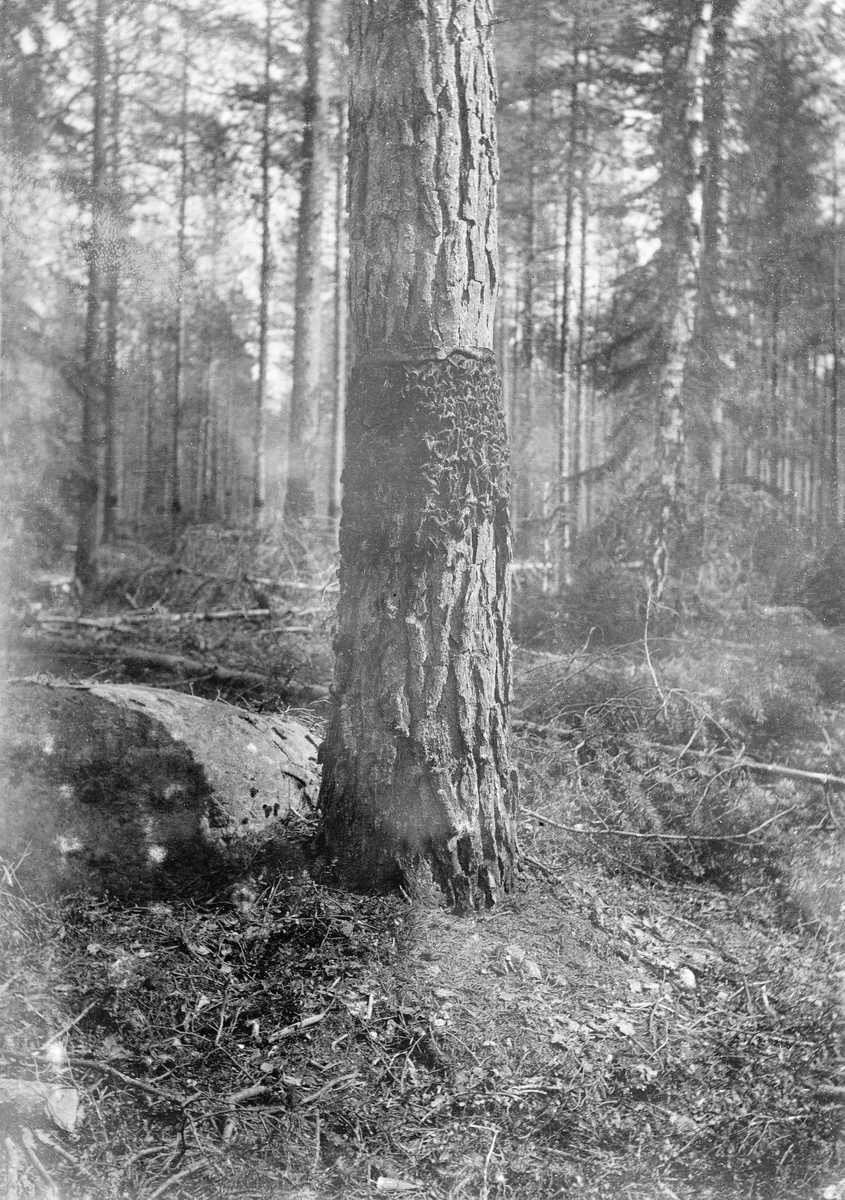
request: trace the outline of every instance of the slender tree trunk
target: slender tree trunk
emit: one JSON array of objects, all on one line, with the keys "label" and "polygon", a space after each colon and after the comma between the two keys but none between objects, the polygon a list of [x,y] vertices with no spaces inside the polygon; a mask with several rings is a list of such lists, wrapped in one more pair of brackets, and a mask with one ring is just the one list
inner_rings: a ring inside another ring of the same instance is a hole
[{"label": "slender tree trunk", "polygon": [[236,513],[236,492],[237,488],[234,422],[234,409],[230,371],[227,371],[225,399],[225,427],[223,465],[224,489],[223,504],[224,520],[231,524],[235,523]]},{"label": "slender tree trunk", "polygon": [[341,512],[344,429],[348,364],[347,360],[348,302],[346,269],[347,251],[346,206],[346,169],[348,134],[348,111],[346,99],[342,98],[338,106],[339,113],[336,188],[335,265],[335,348],[334,407],[332,427],[330,491],[327,516],[333,521],[338,521]]},{"label": "slender tree trunk", "polygon": [[212,363],[210,360],[204,370],[199,399],[198,430],[196,467],[194,481],[194,514],[196,520],[200,521],[208,519],[208,467],[210,455],[211,427],[210,380]]},{"label": "slender tree trunk", "polygon": [[268,363],[269,302],[272,267],[272,255],[270,235],[271,201],[271,183],[270,178],[272,87],[271,71],[272,55],[272,0],[265,0],[265,38],[261,151],[261,254],[260,275],[258,373],[253,434],[253,522],[258,529],[263,524],[266,502],[266,473],[265,418]]},{"label": "slender tree trunk", "polygon": [[[681,492],[685,430],[684,385],[687,362],[694,332],[698,295],[698,276],[701,242],[702,186],[702,132],[704,79],[712,8],[710,0],[701,0],[677,81],[669,90],[664,131],[663,187],[666,207],[663,219],[664,242],[671,266],[665,315],[666,351],[658,382],[658,427],[657,452],[660,465],[655,509],[647,545],[647,583],[651,595],[660,600],[668,582],[670,547],[682,519]],[[672,144],[676,140],[679,161],[679,177],[669,180]]]},{"label": "slender tree trunk", "polygon": [[102,542],[109,544],[114,540],[119,504],[117,481],[117,423],[116,418],[118,383],[117,362],[119,302],[119,265],[115,262],[110,262],[107,271],[106,302],[106,322],[103,399],[103,429],[104,449],[103,474]]},{"label": "slender tree trunk", "polygon": [[[537,64],[536,24],[532,39],[529,88],[530,88],[527,145],[529,157],[525,209],[525,229],[522,283],[522,307],[520,373],[523,386],[519,399],[519,501],[517,507],[521,521],[516,531],[519,554],[530,553],[532,546],[529,520],[534,514],[534,479],[532,445],[536,415],[535,330],[535,284],[537,241],[536,185],[537,169],[537,109],[535,76]],[[523,529],[525,534],[524,546],[520,535]]]},{"label": "slender tree trunk", "polygon": [[571,385],[571,328],[572,256],[575,186],[575,154],[578,122],[579,52],[576,44],[572,54],[572,78],[570,86],[569,141],[567,158],[564,224],[564,252],[558,365],[561,391],[561,401],[558,422],[559,534],[558,553],[558,583],[571,587],[573,575],[572,562],[574,517],[573,494],[573,476],[576,464],[576,434]]},{"label": "slender tree trunk", "polygon": [[141,530],[146,511],[149,488],[149,473],[152,456],[154,380],[153,372],[152,330],[147,326],[146,367],[144,375],[144,389],[142,401],[142,414],[140,444],[141,455],[138,476],[138,485],[136,495],[135,520],[135,533]]},{"label": "slender tree trunk", "polygon": [[508,306],[510,299],[510,288],[507,263],[507,246],[503,239],[501,249],[499,294],[496,315],[496,330],[494,338],[497,367],[501,380],[502,402],[508,434],[512,440],[514,435],[513,416],[513,398],[511,384],[509,354],[509,323]]},{"label": "slender tree trunk", "polygon": [[833,260],[831,310],[831,382],[829,446],[828,494],[827,503],[829,525],[832,531],[840,523],[839,434],[840,348],[839,330],[840,318],[839,312],[840,256],[838,218],[838,180],[836,168],[834,163],[833,184]]},{"label": "slender tree trunk", "polygon": [[79,493],[75,577],[82,590],[90,588],[97,580],[98,499],[99,495],[97,450],[102,382],[100,329],[102,298],[102,263],[101,250],[107,164],[105,142],[106,108],[106,0],[97,0],[93,36],[93,108],[90,189],[91,224],[88,251],[88,270],[83,361],[84,369],[79,456]]},{"label": "slender tree trunk", "polygon": [[185,392],[186,322],[185,288],[187,268],[186,243],[186,219],[188,180],[188,49],[186,32],[182,58],[179,147],[180,160],[177,206],[177,266],[173,394],[171,410],[169,456],[167,476],[165,505],[169,519],[171,548],[175,547],[179,534],[182,514],[180,452],[180,434]]},{"label": "slender tree trunk", "polygon": [[712,23],[712,42],[703,111],[705,142],[701,259],[700,266],[700,295],[696,328],[696,350],[706,398],[711,408],[709,470],[711,483],[720,489],[725,477],[725,427],[721,372],[719,366],[720,323],[724,312],[724,298],[722,293],[724,165],[724,136],[727,107],[726,89],[728,60],[728,35],[737,0],[714,0]]},{"label": "slender tree trunk", "polygon": [[112,85],[111,126],[111,153],[109,191],[112,248],[106,269],[106,320],[103,399],[104,403],[104,450],[103,475],[102,541],[108,545],[114,540],[119,509],[117,427],[118,381],[117,365],[120,291],[120,260],[115,243],[120,215],[118,198],[120,187],[120,64],[117,50],[115,48]]},{"label": "slender tree trunk", "polygon": [[589,396],[585,381],[584,361],[586,344],[587,272],[587,245],[589,210],[589,193],[587,176],[589,137],[588,114],[588,95],[590,80],[589,56],[585,66],[584,95],[579,107],[579,216],[579,298],[575,363],[575,407],[577,412],[578,442],[577,525],[579,535],[584,532],[588,524],[590,483],[589,474],[591,463],[591,420],[589,410]]},{"label": "slender tree trunk", "polygon": [[328,0],[309,0],[308,11],[307,67],[295,295],[295,318],[290,425],[288,442],[285,521],[294,523],[311,518],[316,508],[315,478],[315,441],[319,409],[321,360],[322,241],[325,179],[328,165],[327,24],[329,8]]},{"label": "slender tree trunk", "polygon": [[498,376],[491,348],[497,276],[495,97],[490,0],[429,0],[428,5],[353,0],[351,7],[350,172],[350,290],[357,357],[349,393],[334,705],[324,746],[321,796],[327,848],[348,880],[368,888],[398,884],[424,888],[431,878],[458,909],[492,902],[513,880],[515,787],[506,742],[511,670],[508,623],[510,542],[506,436]]}]

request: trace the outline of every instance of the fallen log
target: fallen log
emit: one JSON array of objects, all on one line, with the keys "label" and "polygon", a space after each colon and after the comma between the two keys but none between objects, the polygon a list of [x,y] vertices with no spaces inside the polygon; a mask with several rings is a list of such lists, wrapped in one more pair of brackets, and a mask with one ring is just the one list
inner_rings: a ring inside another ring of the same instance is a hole
[{"label": "fallen log", "polygon": [[126,895],[144,896],[191,885],[208,872],[240,863],[282,834],[286,819],[312,811],[318,795],[317,740],[305,727],[282,716],[259,714],[178,692],[135,685],[22,680],[5,685],[0,726],[0,853],[7,863],[21,862],[27,878],[41,888],[67,890],[84,884]]},{"label": "fallen log", "polygon": [[287,702],[309,703],[327,700],[329,693],[327,687],[290,680],[276,682],[271,675],[236,666],[229,666],[212,661],[164,653],[148,647],[133,647],[38,636],[18,639],[11,648],[15,655],[42,661],[55,657],[77,657],[103,659],[120,662],[128,666],[166,671],[241,688],[271,688]]}]

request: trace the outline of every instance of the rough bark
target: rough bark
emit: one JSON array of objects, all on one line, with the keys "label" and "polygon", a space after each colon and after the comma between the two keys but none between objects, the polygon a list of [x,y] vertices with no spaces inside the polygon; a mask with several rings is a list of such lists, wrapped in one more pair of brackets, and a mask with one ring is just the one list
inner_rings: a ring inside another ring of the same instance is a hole
[{"label": "rough bark", "polygon": [[298,522],[314,515],[316,503],[314,480],[314,445],[319,407],[321,352],[322,239],[325,183],[328,163],[327,27],[329,0],[309,0],[308,12],[307,65],[295,294],[295,316],[290,423],[288,445],[285,518],[288,522]]},{"label": "rough bark", "polygon": [[[655,508],[647,545],[647,581],[650,593],[658,600],[663,596],[668,581],[670,548],[681,520],[681,495],[685,433],[684,382],[698,306],[698,279],[701,245],[702,189],[702,135],[705,69],[709,44],[712,7],[710,0],[701,0],[685,46],[669,45],[663,62],[667,77],[667,98],[663,124],[663,197],[662,250],[668,265],[664,317],[665,353],[659,376],[657,392],[657,454],[660,465]],[[674,20],[668,37],[677,36]]]},{"label": "rough bark", "polygon": [[348,880],[362,887],[422,886],[432,878],[456,908],[492,903],[513,877],[515,783],[508,756],[507,721],[511,666],[507,620],[510,543],[506,436],[498,376],[491,349],[497,276],[495,102],[489,0],[433,0],[413,6],[398,0],[376,6],[354,0],[351,13],[350,278],[357,361],[349,387],[334,704],[322,756],[324,770],[321,794],[327,848]]}]

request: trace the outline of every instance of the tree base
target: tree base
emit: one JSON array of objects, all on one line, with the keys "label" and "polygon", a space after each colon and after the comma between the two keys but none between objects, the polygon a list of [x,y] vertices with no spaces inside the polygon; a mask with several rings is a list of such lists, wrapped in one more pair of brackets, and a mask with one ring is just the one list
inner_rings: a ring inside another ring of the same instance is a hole
[{"label": "tree base", "polygon": [[414,890],[429,875],[456,909],[490,905],[512,885],[516,843],[514,820],[517,784],[509,762],[506,727],[511,678],[508,624],[510,536],[507,509],[507,448],[494,362],[456,353],[445,359],[416,364],[370,363],[356,370],[350,385],[348,445],[341,541],[339,621],[333,714],[321,754],[323,773],[321,796],[327,852],[351,886],[373,890],[399,886]]}]

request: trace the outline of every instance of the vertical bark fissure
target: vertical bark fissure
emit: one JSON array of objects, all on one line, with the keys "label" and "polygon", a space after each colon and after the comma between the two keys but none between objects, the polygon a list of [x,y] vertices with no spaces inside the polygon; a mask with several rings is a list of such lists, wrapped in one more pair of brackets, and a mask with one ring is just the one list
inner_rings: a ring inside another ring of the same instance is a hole
[{"label": "vertical bark fissure", "polygon": [[335,699],[322,757],[324,768],[321,798],[327,847],[350,882],[376,888],[400,882],[411,888],[431,878],[457,908],[492,902],[512,881],[515,841],[513,822],[514,785],[508,756],[506,724],[509,695],[507,447],[499,380],[491,349],[496,279],[495,211],[496,159],[488,0],[434,0],[413,8],[397,0],[375,7],[353,0],[351,16],[350,157],[350,295],[357,358],[348,393]]}]

